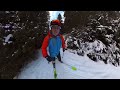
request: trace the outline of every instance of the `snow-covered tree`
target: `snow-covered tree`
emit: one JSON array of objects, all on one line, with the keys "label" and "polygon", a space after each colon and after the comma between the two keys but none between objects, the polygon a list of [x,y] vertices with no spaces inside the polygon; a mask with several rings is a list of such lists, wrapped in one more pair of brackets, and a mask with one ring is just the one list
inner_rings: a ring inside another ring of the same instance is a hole
[{"label": "snow-covered tree", "polygon": [[0,14],[0,22],[1,29],[0,34],[3,36],[0,36],[1,42],[0,40],[1,48],[2,52],[0,52],[0,72],[1,78],[12,78],[19,72],[21,68],[30,58],[34,58],[35,56],[36,49],[40,48],[42,43],[41,42],[43,41],[44,37],[44,31],[47,31],[48,23],[48,17],[49,13],[46,11],[1,11]]},{"label": "snow-covered tree", "polygon": [[[104,61],[105,64],[110,63],[116,66],[119,62],[120,57],[119,56],[119,36],[119,15],[120,15],[118,11],[70,11],[72,12],[66,11],[65,14],[65,24],[64,22],[66,32],[68,32],[68,35],[72,37],[68,37],[67,44],[68,42],[68,48],[76,48],[78,52],[79,55],[87,54],[89,58],[90,58],[95,61],[101,60]],[[74,43],[76,41],[80,43]],[[77,39],[73,40],[75,36],[75,38]]]},{"label": "snow-covered tree", "polygon": [[60,33],[63,34],[64,32],[64,27],[63,29],[64,25],[61,14],[59,12],[57,19],[60,20],[61,24],[61,28]]}]

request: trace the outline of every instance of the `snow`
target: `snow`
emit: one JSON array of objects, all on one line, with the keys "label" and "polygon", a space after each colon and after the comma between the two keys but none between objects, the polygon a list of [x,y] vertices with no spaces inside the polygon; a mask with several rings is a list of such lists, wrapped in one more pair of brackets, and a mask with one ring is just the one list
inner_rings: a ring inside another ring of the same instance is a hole
[{"label": "snow", "polygon": [[12,36],[14,35],[10,34],[6,37],[4,37],[5,39],[5,43],[8,42],[8,43],[12,43],[12,41],[9,41],[10,37],[14,37]]},{"label": "snow", "polygon": [[108,28],[108,26],[105,26],[102,25],[98,26],[98,28]]},{"label": "snow", "polygon": [[8,23],[5,27],[4,25],[5,28],[9,28],[10,26]]},{"label": "snow", "polygon": [[[108,64],[105,64],[101,61],[97,62],[97,63],[89,59],[86,55],[84,56],[79,56],[76,54],[70,53],[70,51],[68,50],[65,51],[64,56],[63,55],[62,48],[61,51],[61,56],[63,56],[62,61],[63,59],[63,62],[76,67],[77,69],[78,70],[74,71],[68,66],[59,62],[60,61],[56,60],[56,68],[58,76],[58,79],[119,79],[120,77],[120,67],[116,67],[112,65]],[[21,72],[18,76],[18,79],[54,79],[53,70],[53,68],[52,63],[48,64],[48,62],[44,59],[46,58],[43,58],[41,54],[41,50],[39,50],[39,56],[37,60],[33,61],[24,67]]]},{"label": "snow", "polygon": [[83,50],[83,52],[84,50],[86,54],[91,53],[95,51],[100,51],[104,49],[105,48],[107,47],[101,42],[102,41],[96,40],[93,42],[89,42],[81,43],[81,46],[80,46]]},{"label": "snow", "polygon": [[34,39],[35,39],[35,37],[31,38]]},{"label": "snow", "polygon": [[120,21],[118,20],[113,20],[114,23],[118,23]]},{"label": "snow", "polygon": [[11,13],[9,11],[5,11],[7,13]]},{"label": "snow", "polygon": [[76,42],[78,41],[74,41],[74,44],[78,47],[79,47],[78,43]]},{"label": "snow", "polygon": [[104,50],[102,49],[106,47],[105,46],[101,41],[97,40],[96,39],[93,43],[93,46],[97,48],[96,49],[97,51],[102,50]]},{"label": "snow", "polygon": [[27,44],[27,42],[24,43]]},{"label": "snow", "polygon": [[108,26],[108,28],[112,30],[112,26]]},{"label": "snow", "polygon": [[34,27],[35,29],[39,27]]},{"label": "snow", "polygon": [[114,36],[112,35],[106,35],[105,34],[106,38],[112,38]]},{"label": "snow", "polygon": [[3,45],[6,45],[6,43],[3,43]]},{"label": "snow", "polygon": [[99,17],[99,19],[97,20],[99,20],[103,17]]},{"label": "snow", "polygon": [[15,54],[19,51],[18,50],[14,52]]},{"label": "snow", "polygon": [[12,41],[9,41],[8,44],[12,43]]}]

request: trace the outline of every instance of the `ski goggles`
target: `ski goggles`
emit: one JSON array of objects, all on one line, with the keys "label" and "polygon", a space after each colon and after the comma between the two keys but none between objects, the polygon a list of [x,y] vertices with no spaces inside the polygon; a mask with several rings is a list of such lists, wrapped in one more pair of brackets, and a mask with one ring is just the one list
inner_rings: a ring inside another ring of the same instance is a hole
[{"label": "ski goggles", "polygon": [[61,29],[61,27],[57,25],[52,25],[51,28],[54,29]]}]

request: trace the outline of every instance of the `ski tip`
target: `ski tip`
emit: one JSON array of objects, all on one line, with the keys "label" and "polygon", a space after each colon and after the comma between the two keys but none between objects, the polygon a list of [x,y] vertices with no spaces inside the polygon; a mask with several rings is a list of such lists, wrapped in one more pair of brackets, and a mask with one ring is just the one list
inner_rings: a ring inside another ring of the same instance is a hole
[{"label": "ski tip", "polygon": [[76,71],[77,69],[74,67],[72,67],[72,70]]}]

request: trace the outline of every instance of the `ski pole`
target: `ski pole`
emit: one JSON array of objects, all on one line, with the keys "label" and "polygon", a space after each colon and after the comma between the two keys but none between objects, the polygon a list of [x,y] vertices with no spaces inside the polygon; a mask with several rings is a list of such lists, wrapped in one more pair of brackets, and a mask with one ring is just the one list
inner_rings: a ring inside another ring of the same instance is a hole
[{"label": "ski pole", "polygon": [[64,55],[64,51],[62,57],[62,59]]},{"label": "ski pole", "polygon": [[[78,69],[75,67],[70,65],[63,62],[63,64],[64,64],[71,67],[72,70],[76,71]],[[62,59],[64,55],[64,51],[62,57]]]},{"label": "ski pole", "polygon": [[63,64],[67,65],[67,66],[71,67],[72,70],[76,71],[78,69],[74,66],[72,66],[63,62]]}]

